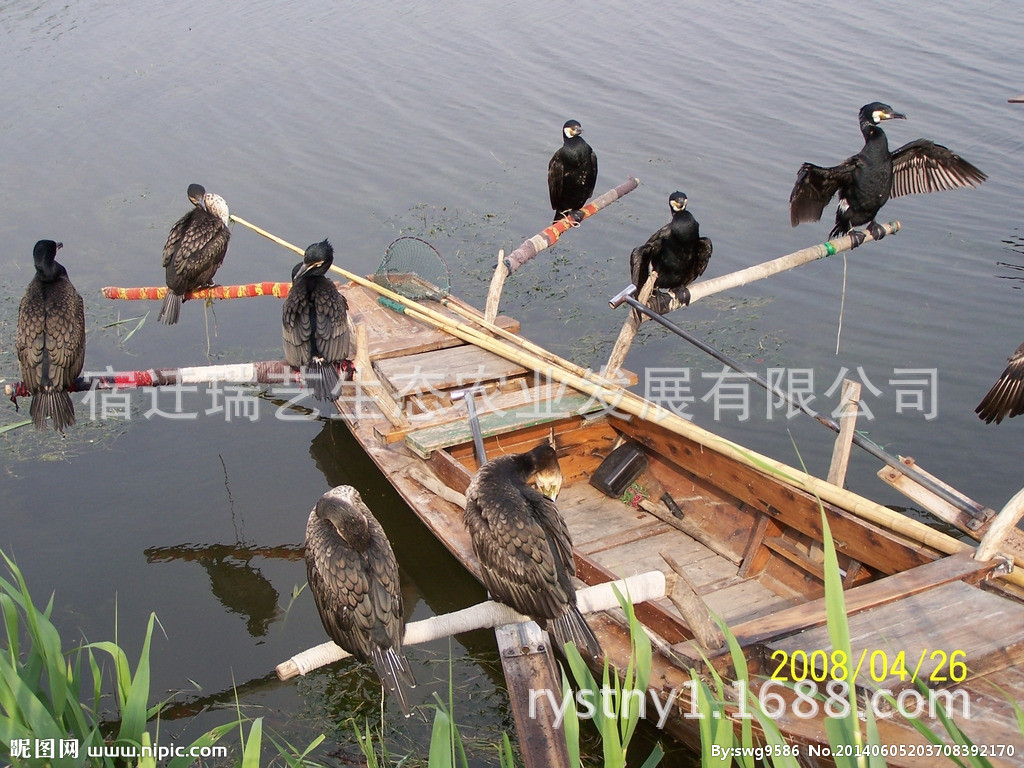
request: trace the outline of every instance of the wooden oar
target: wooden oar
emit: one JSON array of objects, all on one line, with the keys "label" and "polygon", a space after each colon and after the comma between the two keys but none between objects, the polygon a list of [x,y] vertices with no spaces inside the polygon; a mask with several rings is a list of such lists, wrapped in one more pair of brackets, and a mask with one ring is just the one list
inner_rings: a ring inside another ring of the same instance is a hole
[{"label": "wooden oar", "polygon": [[[422,320],[447,333],[576,389],[635,416],[648,420],[738,462],[811,494],[867,520],[945,554],[951,554],[972,549],[969,545],[908,517],[800,470],[746,448],[698,426],[676,414],[621,387],[610,387],[595,383],[518,348],[482,333],[464,324],[456,324],[450,318],[391,291],[371,281],[332,265],[337,271],[357,283],[403,305],[410,316]],[[302,250],[232,215],[238,221],[275,241],[298,252]],[[1002,577],[1024,587],[1024,574],[1015,571]]]}]

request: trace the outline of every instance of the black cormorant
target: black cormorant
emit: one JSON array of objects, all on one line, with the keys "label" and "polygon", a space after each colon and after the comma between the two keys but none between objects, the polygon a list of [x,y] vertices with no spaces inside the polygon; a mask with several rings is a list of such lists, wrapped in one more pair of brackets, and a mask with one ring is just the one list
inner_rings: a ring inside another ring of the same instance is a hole
[{"label": "black cormorant", "polygon": [[[525,453],[500,456],[484,464],[471,481],[466,496],[465,522],[470,532],[474,551],[481,564],[481,577],[492,598],[532,618],[550,631],[561,650],[568,641],[574,641],[581,654],[599,658],[602,652],[598,640],[578,609],[572,580],[575,568],[569,531],[554,502],[562,479],[555,451],[549,444],[543,444]],[[526,484],[532,476],[540,492]]]},{"label": "black cormorant", "polygon": [[584,207],[595,189],[598,172],[598,164],[596,154],[587,142],[580,136],[583,132],[580,123],[575,120],[568,120],[563,127],[563,145],[554,154],[549,162],[548,181],[550,204],[554,211],[553,223]]},{"label": "black cormorant", "polygon": [[404,633],[403,605],[397,563],[391,546],[381,526],[352,487],[343,485],[334,488],[321,496],[309,517],[306,532],[306,557],[308,582],[325,630],[335,643],[361,661],[372,663],[383,685],[397,697],[404,714],[409,716],[408,689],[415,686],[415,680],[401,646]]},{"label": "black cormorant", "polygon": [[225,258],[230,237],[228,206],[221,196],[207,192],[201,184],[189,184],[187,194],[194,207],[172,226],[163,250],[162,263],[165,268],[168,290],[158,320],[170,326],[178,322],[183,294],[212,284],[213,277]]},{"label": "black cormorant", "polygon": [[339,379],[337,365],[350,369],[351,342],[347,317],[348,303],[330,278],[325,276],[333,261],[333,248],[327,239],[308,247],[301,262],[292,269],[292,285],[282,310],[284,351],[288,364],[295,368],[304,369],[311,380],[314,397],[321,400],[329,400],[336,396]]},{"label": "black cormorant", "polygon": [[854,227],[864,225],[876,240],[884,237],[884,229],[874,221],[878,212],[891,197],[978,185],[988,178],[983,172],[947,148],[925,139],[913,140],[890,154],[885,133],[877,124],[886,119],[907,119],[886,104],[875,102],[861,107],[859,114],[860,127],[865,141],[863,149],[837,166],[826,169],[806,162],[801,166],[790,197],[791,223],[794,227],[803,222],[819,220],[826,205],[837,192],[839,199],[835,225],[829,238],[850,233],[856,247],[865,239],[863,233],[854,232]]},{"label": "black cormorant", "polygon": [[[681,304],[688,305],[691,297],[687,286],[704,273],[712,253],[712,241],[708,238],[699,236],[699,223],[686,208],[688,197],[682,192],[676,191],[669,198],[672,220],[652,235],[644,245],[633,249],[630,258],[631,280],[638,290],[643,287],[652,268],[659,274],[654,288],[672,292]],[[648,303],[662,315],[669,307],[669,297],[654,293]]]},{"label": "black cormorant", "polygon": [[40,240],[35,244],[33,254],[35,273],[20,304],[15,341],[23,383],[31,396],[30,413],[36,429],[45,430],[47,418],[52,418],[54,428],[60,432],[76,422],[73,403],[67,390],[79,376],[83,368],[85,353],[85,331],[84,302],[68,277],[66,269],[54,259],[62,244],[51,240]]},{"label": "black cormorant", "polygon": [[998,424],[1006,417],[1013,417],[1024,413],[1024,344],[1021,344],[1009,359],[1006,367],[999,378],[974,411],[987,423],[994,421]]}]

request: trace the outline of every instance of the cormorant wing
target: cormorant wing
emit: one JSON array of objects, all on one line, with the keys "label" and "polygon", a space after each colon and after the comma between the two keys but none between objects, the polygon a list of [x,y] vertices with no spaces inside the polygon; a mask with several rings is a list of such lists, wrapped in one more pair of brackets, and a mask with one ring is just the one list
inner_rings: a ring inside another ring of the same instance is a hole
[{"label": "cormorant wing", "polygon": [[791,223],[794,227],[803,222],[819,221],[824,208],[836,193],[850,184],[858,162],[857,156],[853,156],[837,166],[828,168],[816,166],[810,163],[804,163],[800,168],[790,197]]},{"label": "cormorant wing", "polygon": [[563,193],[562,188],[565,177],[565,165],[562,151],[560,149],[554,153],[549,163],[548,176],[549,199],[552,209],[557,209]]},{"label": "cormorant wing", "polygon": [[701,237],[698,242],[698,246],[694,258],[694,268],[689,282],[695,280],[704,273],[709,263],[713,251],[712,241],[706,237]]},{"label": "cormorant wing", "polygon": [[[199,214],[183,231],[176,251],[184,254],[184,258],[175,258],[176,254],[171,254],[171,263],[176,274],[191,282],[200,280],[207,274],[211,276],[221,264],[227,248],[231,232],[215,217],[197,209],[193,214]],[[167,262],[166,249],[165,245],[165,267]]]},{"label": "cormorant wing", "polygon": [[[289,364],[297,367],[309,364],[309,340],[313,333],[308,301],[293,285],[293,289],[285,300],[282,310],[283,342],[286,360]],[[306,293],[300,282],[301,293]]]},{"label": "cormorant wing", "polygon": [[42,383],[39,375],[45,366],[47,376],[57,389],[64,389],[70,386],[80,374],[84,365],[85,347],[84,302],[66,275],[55,283],[55,287],[50,293],[52,304],[48,310],[38,283],[32,283],[20,305],[16,334],[16,347],[25,385],[32,392]]},{"label": "cormorant wing", "polygon": [[329,278],[323,277],[321,287],[314,291],[312,297],[318,321],[316,332],[316,345],[322,357],[329,362],[338,362],[351,358],[351,347],[347,312],[348,308],[347,301]]},{"label": "cormorant wing", "polygon": [[165,269],[171,262],[178,250],[183,236],[192,218],[195,208],[180,218],[171,228],[164,246],[162,256],[162,265]]},{"label": "cormorant wing", "polygon": [[987,423],[994,421],[998,424],[1006,417],[1013,417],[1024,413],[1024,344],[1021,344],[1009,359],[1005,369],[997,381],[985,396],[975,410],[979,417]]},{"label": "cormorant wing", "polygon": [[569,598],[560,584],[560,565],[565,556],[564,548],[557,547],[553,550],[544,526],[534,515],[535,510],[549,500],[534,489],[526,487],[513,493],[502,492],[499,498],[479,499],[473,492],[468,493],[465,520],[472,536],[474,549],[482,566],[482,577],[493,598],[511,605],[521,612],[537,617],[553,618],[561,614]]},{"label": "cormorant wing", "polygon": [[651,262],[656,255],[660,254],[666,240],[671,236],[671,222],[662,227],[649,237],[646,243],[633,249],[630,256],[631,280],[639,292],[648,278],[651,268]]},{"label": "cormorant wing", "polygon": [[987,176],[973,165],[944,146],[925,139],[918,139],[904,145],[892,153],[893,167],[891,198],[914,193],[924,193],[972,186],[976,186],[986,180]]}]

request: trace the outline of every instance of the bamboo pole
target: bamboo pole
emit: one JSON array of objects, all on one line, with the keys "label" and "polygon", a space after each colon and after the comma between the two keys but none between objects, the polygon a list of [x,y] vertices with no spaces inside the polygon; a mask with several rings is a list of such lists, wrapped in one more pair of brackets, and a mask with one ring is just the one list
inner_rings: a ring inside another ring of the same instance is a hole
[{"label": "bamboo pole", "polygon": [[[256,362],[207,366],[168,368],[156,368],[143,371],[128,371],[88,374],[79,378],[68,388],[68,392],[79,392],[93,389],[102,390],[188,385],[203,383],[270,384],[301,383],[301,376],[284,361],[260,361]],[[5,385],[4,392],[9,397],[25,397],[30,394],[22,382]]]},{"label": "bamboo pole", "polygon": [[583,221],[635,189],[639,183],[639,178],[631,176],[624,183],[592,200],[581,209],[582,217],[577,221],[568,217],[563,217],[532,237],[526,240],[506,257],[500,252],[497,266],[491,282],[485,306],[485,318],[489,323],[493,323],[497,315],[504,283],[507,277],[529,261],[536,257],[538,253],[554,245],[564,232],[577,227]]},{"label": "bamboo pole", "polygon": [[[690,293],[690,305],[703,298],[770,277],[781,272],[845,251],[849,251],[854,248],[852,239],[848,234],[820,244],[815,245],[781,257],[713,278],[696,282],[688,286]],[[901,230],[900,221],[893,221],[881,226],[887,235],[895,234]],[[675,311],[683,306],[673,295],[670,300],[668,311]],[[873,238],[869,231],[864,230],[864,242],[874,242]]]},{"label": "bamboo pole", "polygon": [[[461,610],[408,624],[405,628],[403,646],[415,645],[470,631],[532,620],[508,606],[494,601],[487,601]],[[582,613],[591,613],[615,608],[619,606],[615,591],[630,598],[635,604],[665,597],[666,580],[661,571],[651,571],[615,581],[582,588],[577,591],[577,604]],[[332,642],[327,642],[302,652],[276,666],[277,675],[283,681],[316,669],[352,655]]]},{"label": "bamboo pole", "polygon": [[[691,305],[702,298],[751,283],[837,253],[850,250],[854,247],[852,237],[846,235],[787,255],[718,277],[694,283],[689,286]],[[605,369],[612,376],[622,365],[639,328],[646,318],[640,317],[633,311],[624,323]],[[902,227],[897,220],[882,226],[887,234],[895,234]],[[667,312],[674,311],[683,306],[675,296],[671,296]],[[652,291],[644,296],[641,290],[642,297],[637,297],[641,303],[647,304]],[[874,240],[869,231],[865,233],[865,243]]]},{"label": "bamboo pole", "polygon": [[[282,299],[287,297],[291,286],[291,282],[262,282],[249,284],[223,286],[217,285],[188,292],[182,296],[183,300],[202,299],[233,299],[269,296]],[[126,288],[109,286],[101,289],[102,295],[106,298],[114,300],[162,300],[169,290],[166,286],[140,287]]]},{"label": "bamboo pole", "polygon": [[[462,324],[456,325],[450,318],[332,264],[333,269],[357,283],[405,306],[409,315],[465,341],[599,399],[611,408],[616,408],[653,423],[789,485],[804,491],[866,520],[944,554],[950,554],[973,549],[969,545],[922,523],[783,463],[757,453],[696,425],[676,414],[621,387],[607,387],[576,375],[564,367],[556,365]],[[297,251],[296,247],[232,215],[236,220],[275,241]],[[1015,571],[1002,577],[1024,587],[1024,574]]]}]

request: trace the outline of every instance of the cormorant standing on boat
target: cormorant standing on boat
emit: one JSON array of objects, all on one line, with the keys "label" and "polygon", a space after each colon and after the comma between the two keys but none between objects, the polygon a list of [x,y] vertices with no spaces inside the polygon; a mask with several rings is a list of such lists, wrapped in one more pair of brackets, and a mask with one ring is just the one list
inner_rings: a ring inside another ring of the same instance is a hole
[{"label": "cormorant standing on boat", "polygon": [[228,206],[221,196],[207,192],[201,184],[189,184],[187,194],[194,207],[172,226],[163,250],[162,263],[165,269],[168,289],[158,320],[171,326],[177,323],[184,294],[212,284],[213,277],[225,258],[230,236]]},{"label": "cormorant standing on boat", "polygon": [[[465,522],[470,532],[474,551],[481,564],[482,581],[493,599],[506,604],[531,617],[551,632],[560,651],[568,641],[574,641],[581,654],[599,658],[602,653],[599,642],[577,607],[573,579],[575,568],[569,531],[554,502],[562,479],[555,450],[547,443],[524,453],[499,456],[483,465],[470,483],[466,496]],[[526,484],[532,476],[540,492]]]},{"label": "cormorant standing on boat", "polygon": [[352,486],[334,487],[321,497],[309,517],[306,532],[306,556],[308,582],[326,632],[338,645],[361,661],[372,663],[384,687],[397,697],[404,714],[410,715],[407,691],[417,685],[401,646],[404,633],[403,604],[397,563],[391,546],[381,526]]},{"label": "cormorant standing on boat", "polygon": [[553,223],[568,215],[571,216],[585,205],[593,193],[598,175],[598,164],[596,154],[590,146],[582,137],[583,129],[577,120],[568,120],[563,127],[563,145],[554,154],[549,162],[548,181],[550,204],[554,211]]},{"label": "cormorant standing on boat", "polygon": [[1021,344],[1008,360],[1008,364],[997,381],[975,409],[976,413],[987,423],[994,421],[998,424],[1006,417],[1013,417],[1024,413],[1024,344]]},{"label": "cormorant standing on boat", "polygon": [[[668,198],[673,219],[651,236],[645,244],[633,250],[630,257],[631,280],[638,290],[646,283],[651,269],[657,272],[656,289],[672,293],[684,307],[690,303],[690,293],[687,286],[704,273],[708,265],[712,252],[712,241],[708,238],[699,236],[699,223],[686,208],[688,199],[684,192],[676,191]],[[662,315],[668,310],[670,299],[665,294],[653,293],[648,304]]]},{"label": "cormorant standing on boat", "polygon": [[341,365],[347,371],[351,370],[351,344],[347,314],[348,306],[345,298],[330,279],[325,276],[333,261],[333,248],[327,239],[308,247],[301,262],[292,269],[292,285],[283,307],[283,341],[286,360],[290,366],[304,370],[312,380],[313,395],[320,400],[329,400],[337,395],[339,378],[337,366]]},{"label": "cormorant standing on boat", "polygon": [[54,428],[61,432],[76,422],[73,403],[67,390],[79,376],[83,368],[85,353],[85,324],[83,299],[73,286],[63,265],[55,261],[56,252],[63,244],[50,240],[40,240],[35,244],[33,254],[35,273],[20,304],[15,341],[23,383],[31,396],[30,413],[36,429],[46,430],[46,419],[52,418]]},{"label": "cormorant standing on boat", "polygon": [[988,177],[983,172],[947,148],[925,139],[913,140],[890,154],[886,136],[878,124],[885,119],[907,119],[886,104],[874,102],[861,107],[859,114],[860,127],[865,141],[863,150],[834,167],[824,168],[806,162],[801,166],[790,197],[791,223],[794,227],[803,222],[819,220],[825,206],[838,191],[839,199],[835,225],[829,238],[850,233],[855,247],[863,242],[864,234],[853,229],[863,224],[876,240],[884,237],[884,229],[874,220],[882,206],[892,197],[978,185]]}]

